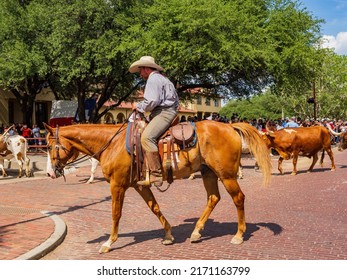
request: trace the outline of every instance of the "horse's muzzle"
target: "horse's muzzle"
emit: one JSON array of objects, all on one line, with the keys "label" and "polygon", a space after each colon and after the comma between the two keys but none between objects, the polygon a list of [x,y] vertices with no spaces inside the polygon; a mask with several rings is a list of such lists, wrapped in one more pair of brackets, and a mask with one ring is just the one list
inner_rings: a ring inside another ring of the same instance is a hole
[{"label": "horse's muzzle", "polygon": [[62,173],[64,172],[58,169],[55,169],[49,172],[47,172],[47,176],[53,179],[59,178],[59,177],[63,176],[64,173]]},{"label": "horse's muzzle", "polygon": [[59,177],[63,176],[64,173],[63,170],[57,169],[54,170],[55,178],[59,178]]},{"label": "horse's muzzle", "polygon": [[47,173],[47,177],[49,177],[53,179],[57,178],[55,177],[57,176],[53,173]]}]

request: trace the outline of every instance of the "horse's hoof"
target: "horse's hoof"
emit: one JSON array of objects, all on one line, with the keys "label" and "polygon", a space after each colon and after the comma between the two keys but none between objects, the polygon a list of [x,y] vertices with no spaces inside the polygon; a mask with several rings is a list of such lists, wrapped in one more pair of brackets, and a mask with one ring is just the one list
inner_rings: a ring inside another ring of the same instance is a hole
[{"label": "horse's hoof", "polygon": [[99,249],[99,253],[101,254],[104,253],[108,253],[109,252],[111,248],[107,246],[104,246],[104,245]]},{"label": "horse's hoof", "polygon": [[331,171],[336,171],[336,169],[334,168],[332,168]]},{"label": "horse's hoof", "polygon": [[193,242],[191,243],[199,241],[201,237],[201,234],[199,233],[193,233],[190,238],[190,242]]},{"label": "horse's hoof", "polygon": [[238,245],[242,244],[243,243],[243,239],[241,236],[241,238],[234,236],[231,241],[231,244]]},{"label": "horse's hoof", "polygon": [[295,172],[292,172],[291,175],[294,176],[298,173]]},{"label": "horse's hoof", "polygon": [[162,244],[165,245],[171,245],[175,242],[173,242],[174,240],[173,236],[172,238],[164,238],[166,239],[162,240]]}]

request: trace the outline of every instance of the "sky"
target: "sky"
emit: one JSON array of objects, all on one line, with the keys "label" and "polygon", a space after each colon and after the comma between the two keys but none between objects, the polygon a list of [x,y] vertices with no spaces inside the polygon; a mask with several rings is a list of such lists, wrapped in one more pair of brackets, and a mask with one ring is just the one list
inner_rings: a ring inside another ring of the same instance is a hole
[{"label": "sky", "polygon": [[347,0],[300,0],[302,7],[306,7],[308,11],[312,14],[314,18],[324,19],[326,21],[321,26],[321,31],[324,40],[323,47],[333,48],[337,54],[342,55],[347,55]]}]

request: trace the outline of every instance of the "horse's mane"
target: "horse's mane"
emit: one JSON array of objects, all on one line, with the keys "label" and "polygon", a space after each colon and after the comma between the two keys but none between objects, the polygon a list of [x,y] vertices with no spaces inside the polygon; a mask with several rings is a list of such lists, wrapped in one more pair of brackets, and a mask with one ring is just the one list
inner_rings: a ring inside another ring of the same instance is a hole
[{"label": "horse's mane", "polygon": [[111,124],[102,124],[86,123],[83,123],[79,124],[75,124],[67,126],[63,126],[66,127],[81,127],[79,126],[87,127],[91,127],[95,128],[95,126],[102,128],[106,127],[109,128],[115,128],[125,126],[126,128],[127,124],[128,123]]},{"label": "horse's mane", "polygon": [[91,124],[87,123],[89,124],[75,124],[67,126],[62,127],[58,128],[63,130],[61,132],[65,131],[68,132],[76,130],[87,132],[87,133],[94,132],[94,133],[102,130],[102,134],[107,134],[107,135],[120,133],[126,130],[128,123],[116,124]]}]

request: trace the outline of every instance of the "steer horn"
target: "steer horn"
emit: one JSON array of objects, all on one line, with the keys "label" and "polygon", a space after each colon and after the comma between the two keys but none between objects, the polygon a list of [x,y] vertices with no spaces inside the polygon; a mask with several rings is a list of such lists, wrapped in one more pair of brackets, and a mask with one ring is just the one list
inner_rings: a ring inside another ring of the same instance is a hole
[{"label": "steer horn", "polygon": [[6,138],[5,137],[9,132],[15,125],[14,124],[12,125],[6,130],[2,136],[2,137]]},{"label": "steer horn", "polygon": [[343,132],[338,133],[332,130],[330,126],[328,124],[327,127],[330,133],[335,136],[341,136],[341,135]]},{"label": "steer horn", "polygon": [[266,132],[273,132],[277,130],[275,126],[269,121],[267,121],[265,126]]}]

